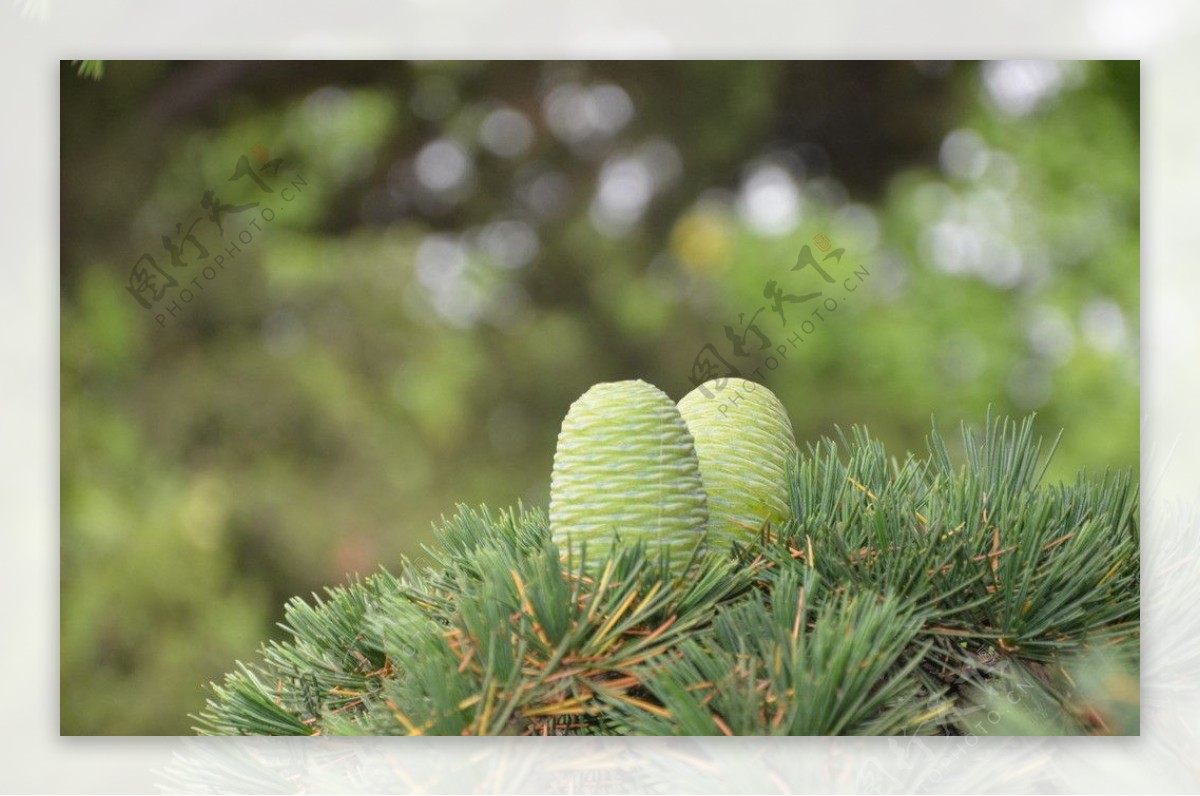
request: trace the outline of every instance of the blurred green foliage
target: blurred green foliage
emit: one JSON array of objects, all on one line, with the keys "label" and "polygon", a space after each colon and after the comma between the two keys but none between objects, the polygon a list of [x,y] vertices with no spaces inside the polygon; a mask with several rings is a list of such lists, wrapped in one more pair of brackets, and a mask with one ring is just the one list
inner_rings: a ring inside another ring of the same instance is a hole
[{"label": "blurred green foliage", "polygon": [[[788,409],[802,444],[841,425],[866,424],[894,451],[918,447],[932,414],[943,428],[982,420],[987,406],[1017,416],[1036,409],[1040,433],[1064,433],[1050,478],[1138,464],[1139,97],[1137,63],[456,63],[108,62],[99,82],[62,65],[61,576],[61,731],[69,735],[186,733],[207,682],[252,654],[288,599],[419,552],[433,521],[459,503],[545,505],[557,429],[569,403],[594,382],[642,377],[678,398],[690,390],[695,358],[706,344],[746,373],[757,368]],[[145,252],[181,283],[147,310],[126,290],[135,261]],[[763,291],[771,280],[789,296],[821,291],[844,300],[819,323],[810,314],[820,301],[784,304],[785,326]],[[824,264],[837,283],[791,265],[819,233],[847,252]],[[177,269],[159,240],[194,219],[207,261],[185,246]],[[261,206],[224,215],[222,237],[200,203],[210,189],[224,204]],[[724,327],[739,335],[754,315],[769,348],[750,335],[747,358],[736,357]],[[815,326],[773,366],[765,359],[809,318]],[[243,156],[272,191],[230,176]],[[855,270],[865,270],[858,291],[843,288]]]}]

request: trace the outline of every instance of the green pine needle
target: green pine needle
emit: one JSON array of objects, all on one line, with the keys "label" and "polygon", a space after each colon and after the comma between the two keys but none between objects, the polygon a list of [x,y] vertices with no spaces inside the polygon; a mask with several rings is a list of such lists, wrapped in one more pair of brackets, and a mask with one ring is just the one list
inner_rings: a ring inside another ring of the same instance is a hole
[{"label": "green pine needle", "polygon": [[105,61],[101,60],[74,60],[70,63],[77,68],[77,73],[80,77],[93,79],[99,81],[103,76],[105,68]]}]

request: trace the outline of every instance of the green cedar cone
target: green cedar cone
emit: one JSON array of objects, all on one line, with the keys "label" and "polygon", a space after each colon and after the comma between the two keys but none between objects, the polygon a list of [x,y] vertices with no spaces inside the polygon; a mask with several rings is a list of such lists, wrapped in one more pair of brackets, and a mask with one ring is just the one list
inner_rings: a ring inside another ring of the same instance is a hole
[{"label": "green cedar cone", "polygon": [[643,540],[649,549],[668,552],[674,574],[680,576],[694,550],[704,541],[709,513],[694,441],[676,405],[659,389],[641,380],[595,384],[571,405],[561,427],[551,477],[550,526],[554,541],[564,552],[586,542],[590,561],[607,552],[615,536],[627,541]]},{"label": "green cedar cone", "polygon": [[679,408],[694,439],[709,503],[709,544],[727,548],[731,541],[746,543],[753,540],[765,521],[777,528],[790,518],[787,484],[787,468],[795,463],[798,449],[788,415],[777,397],[765,386],[741,378],[729,378],[724,385],[711,381],[695,389],[679,402]]}]

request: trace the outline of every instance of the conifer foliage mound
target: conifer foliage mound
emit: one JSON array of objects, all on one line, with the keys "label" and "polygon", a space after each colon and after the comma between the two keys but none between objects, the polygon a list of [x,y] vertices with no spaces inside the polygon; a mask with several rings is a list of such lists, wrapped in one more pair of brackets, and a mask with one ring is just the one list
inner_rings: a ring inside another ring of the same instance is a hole
[{"label": "conifer foliage mound", "polygon": [[981,433],[962,430],[963,462],[956,464],[935,427],[924,454],[894,458],[862,428],[806,446],[784,476],[788,519],[697,557],[686,579],[671,575],[679,564],[637,536],[560,551],[541,509],[466,509],[441,524],[427,565],[403,565],[286,606],[288,640],[266,644],[258,661],[240,665],[216,685],[197,721],[201,734],[658,734],[956,734],[989,731],[1080,733],[1137,732],[1136,706],[1122,714],[1113,695],[1088,690],[1079,665],[1100,655],[1135,684],[1139,638],[1139,538],[1137,485],[1129,473],[1082,474],[1072,483],[1043,483],[1047,454],[1032,434],[1032,423],[988,419]]}]

